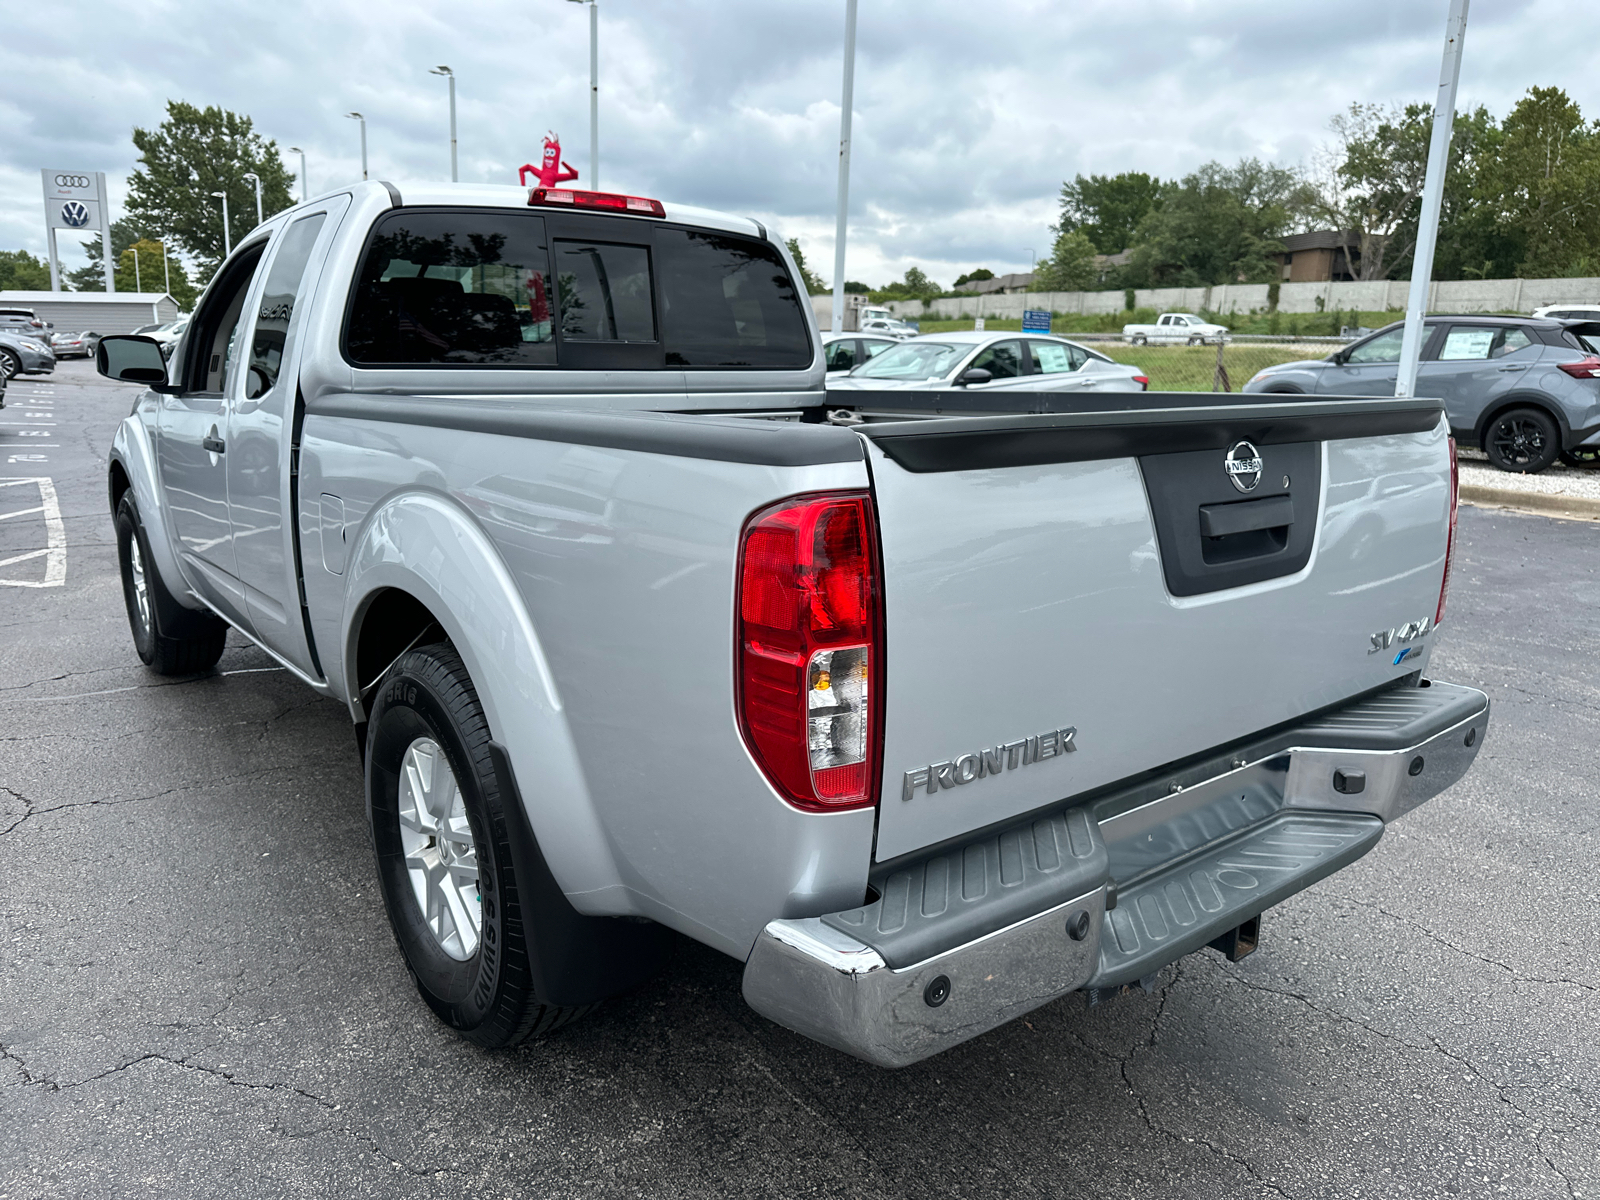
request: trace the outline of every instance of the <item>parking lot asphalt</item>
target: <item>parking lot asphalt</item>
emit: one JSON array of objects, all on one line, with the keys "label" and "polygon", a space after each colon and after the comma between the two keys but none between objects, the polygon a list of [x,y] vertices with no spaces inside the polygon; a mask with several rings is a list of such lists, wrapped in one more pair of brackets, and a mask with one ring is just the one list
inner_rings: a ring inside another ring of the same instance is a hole
[{"label": "parking lot asphalt", "polygon": [[1600,1196],[1600,785],[1600,529],[1585,523],[1463,508],[1457,567],[1432,674],[1487,689],[1497,706],[1482,756],[1464,782],[1396,824],[1366,859],[1265,915],[1259,952],[1235,965],[1207,950],[1161,972],[1156,989],[1089,1010],[1073,995],[944,1055],[895,1073],[864,1065],[769,1024],[742,1003],[739,963],[684,939],[659,978],[551,1037],[502,1054],[477,1051],[438,1023],[416,995],[389,932],[375,879],[348,716],[235,636],[215,673],[188,681],[157,678],[137,662],[126,627],[104,480],[106,450],[133,393],[68,362],[49,383],[15,380],[0,429],[0,1198],[179,1196],[610,1196],[1559,1197]]}]

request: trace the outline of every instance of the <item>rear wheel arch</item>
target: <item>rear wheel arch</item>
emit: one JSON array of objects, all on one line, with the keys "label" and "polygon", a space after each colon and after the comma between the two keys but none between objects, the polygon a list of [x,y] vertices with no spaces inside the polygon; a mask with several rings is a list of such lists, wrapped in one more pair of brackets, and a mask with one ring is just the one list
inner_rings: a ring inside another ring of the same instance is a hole
[{"label": "rear wheel arch", "polygon": [[110,510],[115,514],[123,494],[132,487],[132,482],[126,470],[118,459],[112,458],[108,473],[108,494]]},{"label": "rear wheel arch", "polygon": [[1555,422],[1561,434],[1564,445],[1571,436],[1571,427],[1558,405],[1550,403],[1549,399],[1538,393],[1510,394],[1501,398],[1480,419],[1475,430],[1475,439],[1479,448],[1483,447],[1486,433],[1496,421],[1512,409],[1523,408],[1533,408],[1541,411]]}]

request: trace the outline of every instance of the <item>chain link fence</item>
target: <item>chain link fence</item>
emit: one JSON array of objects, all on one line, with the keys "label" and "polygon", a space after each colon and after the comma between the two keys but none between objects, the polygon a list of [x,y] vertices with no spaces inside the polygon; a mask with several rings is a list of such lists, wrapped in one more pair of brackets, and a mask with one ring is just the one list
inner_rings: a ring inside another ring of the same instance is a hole
[{"label": "chain link fence", "polygon": [[1069,339],[1087,345],[1115,361],[1139,367],[1148,378],[1150,391],[1176,391],[1223,392],[1240,390],[1258,371],[1283,362],[1324,358],[1350,339],[1334,337],[1312,338],[1230,335],[1225,342],[1199,345],[1132,345],[1118,335],[1062,334]]}]

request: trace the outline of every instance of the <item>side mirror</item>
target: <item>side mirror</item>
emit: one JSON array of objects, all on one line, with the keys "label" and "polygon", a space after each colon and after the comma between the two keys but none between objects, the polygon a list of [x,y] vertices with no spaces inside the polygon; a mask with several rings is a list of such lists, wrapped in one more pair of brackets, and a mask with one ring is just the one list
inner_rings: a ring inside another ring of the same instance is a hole
[{"label": "side mirror", "polygon": [[165,358],[160,344],[150,337],[137,335],[108,335],[100,339],[96,347],[96,364],[98,373],[113,380],[145,384],[159,392],[175,392],[176,386],[169,384]]},{"label": "side mirror", "polygon": [[1344,365],[1348,357],[1346,349],[1333,352],[1328,358],[1328,361],[1334,365]]},{"label": "side mirror", "polygon": [[980,384],[989,382],[992,378],[991,372],[985,368],[977,367],[969,367],[956,380],[956,386],[967,386],[973,384]]}]

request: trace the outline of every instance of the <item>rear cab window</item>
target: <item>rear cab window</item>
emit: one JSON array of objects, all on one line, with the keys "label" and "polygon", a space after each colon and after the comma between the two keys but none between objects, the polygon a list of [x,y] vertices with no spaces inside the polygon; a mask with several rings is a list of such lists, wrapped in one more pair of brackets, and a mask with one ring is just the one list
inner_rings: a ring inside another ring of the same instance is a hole
[{"label": "rear cab window", "polygon": [[374,224],[351,297],[344,338],[345,357],[355,366],[604,369],[806,369],[812,365],[813,346],[801,299],[775,247],[755,237],[590,214],[551,214],[504,209],[414,209],[392,210]]}]

